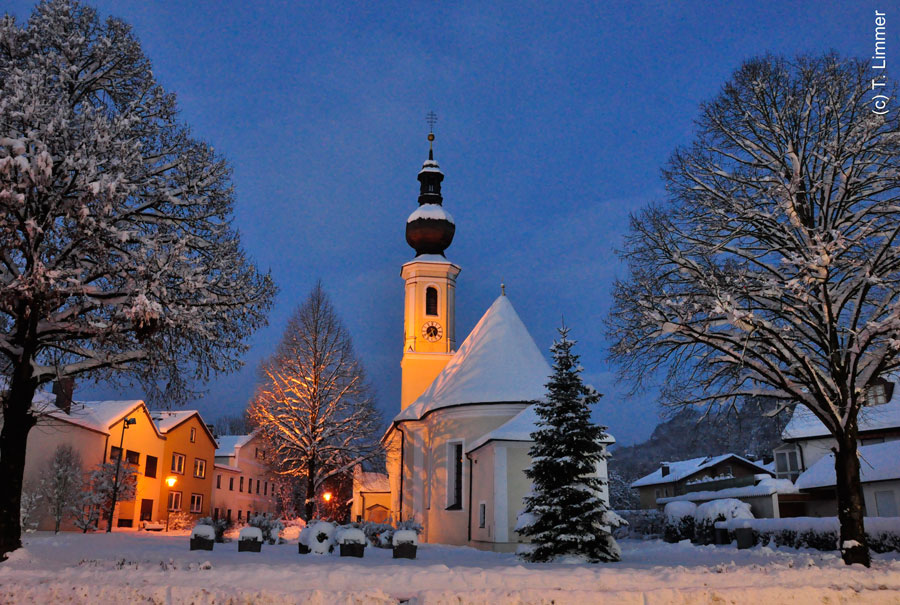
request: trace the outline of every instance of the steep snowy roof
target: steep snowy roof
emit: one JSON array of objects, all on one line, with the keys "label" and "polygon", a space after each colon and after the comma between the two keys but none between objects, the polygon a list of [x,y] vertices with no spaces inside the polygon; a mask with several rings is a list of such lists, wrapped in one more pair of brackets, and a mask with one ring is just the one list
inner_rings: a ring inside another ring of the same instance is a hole
[{"label": "steep snowy roof", "polygon": [[[900,465],[897,461],[900,457],[900,439],[879,444],[860,446],[858,450],[860,461],[860,477],[862,482],[900,479]],[[795,484],[797,488],[802,489],[836,486],[834,453],[830,453],[820,459],[798,477]]]},{"label": "steep snowy roof", "polygon": [[215,454],[217,456],[232,456],[236,455],[236,450],[246,444],[254,435],[253,433],[245,435],[225,435],[217,437],[218,447]]},{"label": "steep snowy roof", "polygon": [[718,456],[708,457],[700,457],[682,461],[663,463],[669,465],[669,474],[663,477],[661,468],[633,482],[630,487],[638,487],[679,481],[712,466],[731,458],[734,458],[763,471],[767,470],[760,465],[735,454],[727,453]]},{"label": "steep snowy roof", "polygon": [[152,410],[150,414],[160,431],[165,433],[174,428],[195,414],[199,415],[199,411],[193,410],[165,411]]},{"label": "steep snowy roof", "polygon": [[109,428],[143,404],[143,400],[120,400],[72,402],[69,414],[55,406],[55,396],[48,392],[40,391],[34,397],[32,406],[35,411],[55,419],[64,421],[106,434],[110,433]]},{"label": "steep snowy roof", "polygon": [[[473,441],[466,450],[467,453],[471,452],[491,441],[531,441],[531,434],[536,431],[539,418],[534,405],[529,405],[506,423]],[[605,445],[615,443],[615,439],[607,433],[602,441]]]},{"label": "steep snowy roof", "polygon": [[395,421],[419,419],[437,409],[464,404],[502,402],[524,402],[543,398],[546,392],[545,385],[551,373],[548,365],[507,297],[502,294],[487,311],[442,371],[421,396],[395,417]]},{"label": "steep snowy roof", "polygon": [[389,477],[386,473],[370,472],[360,472],[355,475],[354,479],[358,482],[359,491],[376,492],[390,492]]},{"label": "steep snowy roof", "polygon": [[[895,428],[900,428],[900,388],[893,388],[894,393],[890,401],[884,404],[864,406],[859,410],[858,427],[859,432]],[[782,439],[789,440],[829,436],[830,432],[822,422],[805,406],[797,405],[794,409],[791,419],[782,432]]]}]

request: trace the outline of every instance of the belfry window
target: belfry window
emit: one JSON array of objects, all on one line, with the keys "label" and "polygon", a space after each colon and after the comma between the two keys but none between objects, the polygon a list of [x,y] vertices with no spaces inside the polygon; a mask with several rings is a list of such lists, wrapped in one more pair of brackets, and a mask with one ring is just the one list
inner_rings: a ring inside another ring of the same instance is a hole
[{"label": "belfry window", "polygon": [[432,287],[428,287],[426,290],[426,315],[433,316],[438,316],[438,292],[436,288]]}]

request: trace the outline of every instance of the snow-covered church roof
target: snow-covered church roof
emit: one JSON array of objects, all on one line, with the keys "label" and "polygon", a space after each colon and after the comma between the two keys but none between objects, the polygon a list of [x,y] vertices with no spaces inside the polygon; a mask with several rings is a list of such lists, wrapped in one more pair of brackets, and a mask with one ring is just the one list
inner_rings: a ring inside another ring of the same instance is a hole
[{"label": "snow-covered church roof", "polygon": [[395,422],[406,420],[418,420],[434,410],[459,405],[480,403],[533,401],[544,397],[546,393],[545,385],[551,375],[551,369],[507,297],[502,294],[490,307],[441,372],[423,394],[394,418]]}]

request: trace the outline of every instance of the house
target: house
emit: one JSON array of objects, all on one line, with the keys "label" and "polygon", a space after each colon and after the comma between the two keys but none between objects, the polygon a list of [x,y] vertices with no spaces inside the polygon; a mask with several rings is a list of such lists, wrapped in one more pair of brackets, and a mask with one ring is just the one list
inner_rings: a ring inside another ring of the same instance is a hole
[{"label": "house", "polygon": [[[639,491],[641,509],[662,508],[666,502],[676,499],[694,499],[698,501],[716,499],[717,497],[681,497],[693,492],[717,492],[721,490],[755,487],[766,477],[771,477],[773,473],[761,464],[732,453],[728,453],[717,456],[708,456],[673,462],[663,462],[659,469],[633,482],[630,487]],[[757,489],[753,493],[763,497],[762,489]],[[733,493],[728,496],[720,495],[719,497],[738,497]],[[757,506],[765,506],[758,502]]]},{"label": "house", "polygon": [[[835,516],[836,512],[834,457],[832,451],[835,443],[827,428],[808,408],[798,405],[782,433],[783,444],[774,449],[777,477],[794,481],[799,493],[780,496],[779,504],[785,516]],[[860,469],[867,514],[871,516],[897,516],[897,508],[900,501],[900,466],[892,452],[900,452],[900,392],[894,380],[881,379],[870,386],[866,394],[866,403],[860,410],[858,418]]]},{"label": "house", "polygon": [[[530,433],[536,429],[532,402],[544,398],[551,369],[504,292],[495,300],[457,350],[456,341],[456,280],[461,268],[444,257],[456,231],[453,217],[442,207],[441,184],[444,176],[431,152],[418,175],[420,184],[419,207],[407,219],[406,241],[416,252],[415,258],[401,266],[401,276],[405,283],[403,348],[400,409],[383,438],[385,444],[391,517],[395,520],[414,520],[424,525],[420,540],[498,550],[516,550],[519,539],[513,530],[517,513],[523,508],[522,498],[531,486],[524,473],[529,466]],[[359,489],[353,510],[361,511],[363,489]],[[606,476],[605,460],[596,469],[601,478]]]},{"label": "house", "polygon": [[160,486],[159,495],[160,500],[166,502],[168,514],[181,513],[196,518],[209,515],[212,495],[212,466],[215,457],[216,441],[197,410],[180,410],[178,411],[152,411],[152,418],[165,438],[163,455],[165,479]]},{"label": "house", "polygon": [[224,518],[231,522],[244,521],[254,514],[263,513],[274,515],[277,511],[275,485],[271,471],[266,461],[265,445],[260,436],[256,432],[246,435],[225,435],[218,438],[219,445],[215,452],[213,500],[212,514],[214,518]]},{"label": "house", "polygon": [[357,465],[354,469],[352,488],[352,495],[350,516],[351,520],[379,523],[386,522],[390,515],[390,501],[391,497],[388,476],[383,473],[364,471],[361,465]]},{"label": "house", "polygon": [[[59,446],[69,445],[76,451],[86,473],[106,462],[115,462],[122,454],[122,463],[133,467],[136,471],[136,495],[134,500],[119,502],[114,512],[113,527],[136,528],[144,521],[157,521],[165,515],[159,496],[162,483],[163,470],[159,465],[164,453],[165,438],[155,425],[144,402],[139,400],[73,402],[71,398],[72,386],[57,386],[55,396],[43,391],[36,394],[33,405],[40,418],[29,434],[24,475],[26,489],[36,487],[40,480],[41,474]],[[39,521],[38,529],[52,530],[55,522],[46,514]],[[65,521],[61,529],[75,529],[70,521]],[[98,527],[106,527],[105,519],[101,519]]]}]

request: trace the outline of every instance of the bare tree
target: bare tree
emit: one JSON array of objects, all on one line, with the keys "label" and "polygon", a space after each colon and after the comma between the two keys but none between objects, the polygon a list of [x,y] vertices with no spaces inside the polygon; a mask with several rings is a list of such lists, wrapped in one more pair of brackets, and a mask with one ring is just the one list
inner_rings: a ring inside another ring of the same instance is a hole
[{"label": "bare tree", "polygon": [[105,462],[98,465],[90,474],[89,485],[93,497],[92,502],[96,504],[108,522],[107,531],[111,531],[115,508],[118,503],[132,501],[136,498],[137,478],[137,470],[135,466],[128,464],[119,464],[112,462]]},{"label": "bare tree", "polygon": [[40,488],[44,501],[54,520],[55,524],[54,531],[58,533],[63,519],[73,511],[73,503],[78,501],[83,488],[83,470],[81,458],[71,445],[60,445],[56,449],[52,458],[48,460],[41,474]]},{"label": "bare tree", "polygon": [[289,321],[277,352],[261,366],[262,382],[249,409],[251,419],[271,446],[271,458],[281,474],[303,478],[305,482],[305,514],[307,520],[312,518],[316,496],[324,482],[335,475],[351,472],[354,465],[376,456],[380,449],[379,435],[380,421],[363,368],[354,353],[350,336],[337,315],[319,282]]},{"label": "bare tree", "polygon": [[829,56],[791,60],[769,57],[749,61],[736,72],[716,99],[702,106],[695,143],[674,153],[664,173],[670,199],[633,217],[622,255],[629,265],[629,278],[616,284],[609,332],[615,343],[611,354],[637,388],[656,369],[667,367],[664,401],[677,404],[732,405],[736,397],[766,395],[786,405],[805,405],[833,435],[842,557],[846,563],[870,563],[863,521],[863,503],[857,451],[858,418],[868,388],[900,365],[900,203],[898,111],[880,117],[871,111],[871,71],[865,62]]},{"label": "bare tree", "polygon": [[101,23],[94,10],[73,0],[51,0],[38,5],[26,26],[19,26],[11,15],[0,18],[0,367],[8,380],[0,402],[3,418],[0,447],[0,556],[20,546],[19,510],[27,437],[39,414],[30,406],[36,389],[50,381],[87,374],[96,379],[140,380],[149,399],[172,404],[190,396],[189,380],[238,368],[248,335],[265,322],[275,286],[246,259],[237,234],[230,226],[233,198],[228,164],[206,144],[192,139],[186,126],[177,123],[175,99],[155,82],[150,64],[127,24],[114,18]]}]

